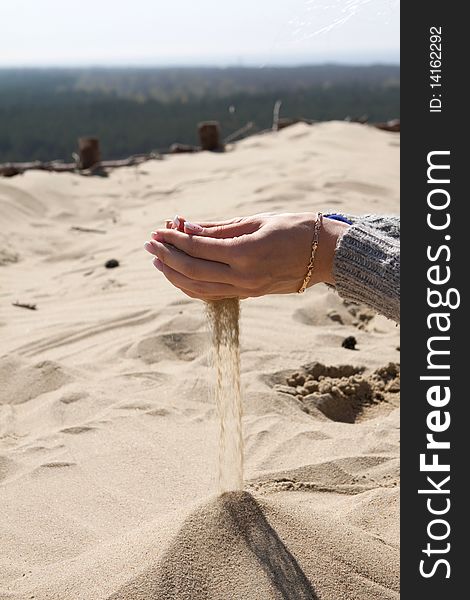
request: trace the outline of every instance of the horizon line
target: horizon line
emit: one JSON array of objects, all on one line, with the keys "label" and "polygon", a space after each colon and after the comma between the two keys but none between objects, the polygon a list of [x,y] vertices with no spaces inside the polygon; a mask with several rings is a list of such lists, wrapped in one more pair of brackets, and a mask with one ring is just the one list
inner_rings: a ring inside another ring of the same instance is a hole
[{"label": "horizon line", "polygon": [[354,62],[335,60],[327,60],[319,62],[303,62],[283,63],[261,64],[248,63],[244,64],[236,63],[221,64],[213,63],[172,63],[158,64],[138,63],[132,64],[124,63],[120,64],[116,63],[85,63],[63,64],[17,64],[9,65],[0,63],[0,70],[6,70],[11,69],[34,70],[49,69],[53,70],[57,69],[150,69],[207,68],[228,69],[232,68],[245,69],[291,68],[327,66],[362,67],[385,66],[396,67],[400,67],[400,60],[392,61],[382,60],[367,62],[358,61]]}]

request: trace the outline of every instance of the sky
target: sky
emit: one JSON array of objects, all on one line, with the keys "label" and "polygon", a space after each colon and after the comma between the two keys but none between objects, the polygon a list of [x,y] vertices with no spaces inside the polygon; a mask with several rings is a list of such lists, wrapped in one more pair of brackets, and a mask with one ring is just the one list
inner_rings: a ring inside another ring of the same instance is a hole
[{"label": "sky", "polygon": [[105,65],[138,66],[193,65],[239,65],[268,66],[280,64],[312,64],[324,62],[361,63],[399,63],[399,0],[93,0],[66,1],[62,0],[0,0],[0,22],[3,26],[0,41],[0,67],[21,66],[92,66]]}]

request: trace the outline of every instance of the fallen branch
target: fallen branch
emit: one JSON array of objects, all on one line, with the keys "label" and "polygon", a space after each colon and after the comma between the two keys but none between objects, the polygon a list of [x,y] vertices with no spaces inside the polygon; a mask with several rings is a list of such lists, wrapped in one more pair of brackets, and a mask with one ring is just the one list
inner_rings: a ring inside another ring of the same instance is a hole
[{"label": "fallen branch", "polygon": [[170,146],[169,151],[170,154],[193,153],[201,151],[200,147],[187,144],[175,143],[174,143]]},{"label": "fallen branch", "polygon": [[37,305],[35,304],[23,303],[17,302],[13,302],[12,305],[18,307],[19,307],[31,310],[37,310]]},{"label": "fallen branch", "polygon": [[122,160],[116,160],[102,161],[87,169],[80,169],[77,162],[69,163],[65,163],[58,161],[41,162],[41,161],[10,163],[0,164],[0,176],[8,177],[12,177],[30,170],[39,170],[51,172],[74,172],[83,175],[91,175],[96,174],[104,169],[111,169],[129,166],[135,166],[151,160],[161,160],[163,155],[153,153],[134,155]]},{"label": "fallen branch", "polygon": [[250,121],[245,125],[228,136],[224,139],[223,143],[226,144],[231,142],[243,135],[248,131],[254,127],[254,122]]},{"label": "fallen branch", "polygon": [[104,230],[102,230],[91,228],[87,228],[79,226],[73,226],[69,229],[76,231],[84,232],[87,233],[91,233],[104,234],[108,233]]},{"label": "fallen branch", "polygon": [[119,168],[121,167],[138,165],[151,160],[163,160],[163,156],[159,153],[151,152],[152,153],[133,155],[125,159],[118,160],[102,161],[96,165],[95,165],[89,170],[93,170],[100,167],[105,168]]},{"label": "fallen branch", "polygon": [[386,122],[378,123],[374,123],[373,126],[377,128],[385,131],[394,132],[400,132],[400,119],[394,119]]},{"label": "fallen branch", "polygon": [[77,166],[76,163],[63,163],[59,161],[42,162],[40,161],[32,161],[34,162],[12,163],[5,163],[0,165],[0,175],[7,177],[11,177],[22,173],[29,170],[40,170],[60,172],[72,172],[77,170]]}]

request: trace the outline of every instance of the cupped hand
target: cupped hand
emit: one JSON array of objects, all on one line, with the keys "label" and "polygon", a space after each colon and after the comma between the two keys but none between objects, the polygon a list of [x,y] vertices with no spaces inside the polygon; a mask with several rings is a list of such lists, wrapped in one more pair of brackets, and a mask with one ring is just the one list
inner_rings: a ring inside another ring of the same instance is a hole
[{"label": "cupped hand", "polygon": [[[173,284],[190,297],[211,300],[233,297],[245,298],[273,294],[291,293],[298,291],[306,274],[311,252],[316,214],[307,212],[279,214],[266,213],[219,222],[193,224],[180,217],[180,227],[160,229],[152,233],[152,239],[144,246],[154,257],[154,265]],[[344,223],[324,218],[315,259],[313,272],[309,286],[319,282],[334,283],[332,268],[337,240],[348,226]]]}]

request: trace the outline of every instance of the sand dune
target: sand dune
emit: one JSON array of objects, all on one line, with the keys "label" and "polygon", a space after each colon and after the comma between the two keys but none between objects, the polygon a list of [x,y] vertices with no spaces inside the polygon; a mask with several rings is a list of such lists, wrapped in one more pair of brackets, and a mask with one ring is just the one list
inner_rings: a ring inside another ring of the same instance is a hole
[{"label": "sand dune", "polygon": [[[151,230],[178,212],[194,220],[259,212],[333,209],[353,213],[398,213],[398,136],[360,125],[334,122],[310,127],[300,124],[276,133],[248,138],[225,154],[182,155],[113,172],[107,179],[35,172],[0,182],[0,333],[0,539],[0,598],[20,600],[173,600],[284,599],[358,600],[398,598],[399,380],[399,331],[395,324],[361,306],[349,304],[321,285],[301,296],[272,296],[242,302],[241,350],[245,448],[245,491],[216,497],[217,423],[209,358],[209,336],[202,303],[185,297],[160,277],[142,247]],[[343,348],[340,343],[349,335],[357,337],[356,351]],[[36,312],[11,305],[14,301],[37,304]],[[103,264],[114,257],[121,265],[107,270]],[[70,229],[77,226],[105,232],[89,233]]]}]

